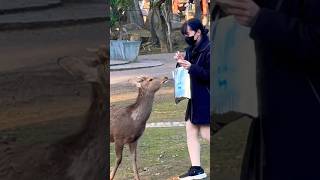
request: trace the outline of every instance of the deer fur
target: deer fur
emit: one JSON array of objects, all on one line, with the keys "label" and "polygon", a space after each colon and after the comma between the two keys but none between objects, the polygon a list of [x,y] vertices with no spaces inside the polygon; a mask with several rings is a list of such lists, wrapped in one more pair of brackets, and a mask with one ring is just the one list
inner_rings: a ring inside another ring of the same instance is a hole
[{"label": "deer fur", "polygon": [[0,180],[33,180],[37,179],[46,180],[94,180],[106,178],[106,157],[105,153],[107,152],[106,146],[106,130],[107,116],[105,107],[107,100],[107,75],[105,70],[105,66],[108,53],[107,47],[101,47],[98,52],[98,58],[84,61],[78,58],[66,57],[58,59],[58,64],[71,74],[90,83],[92,90],[91,104],[86,116],[86,119],[81,129],[71,135],[51,144],[46,144],[25,146],[21,147],[17,146],[12,146],[10,143],[0,144]]},{"label": "deer fur", "polygon": [[115,166],[113,170],[110,175],[110,180],[114,179],[117,170],[122,160],[122,155],[123,149],[125,144],[128,144],[132,158],[132,163],[134,174],[135,180],[140,180],[139,176],[136,161],[137,157],[137,146],[138,140],[141,136],[145,129],[146,123],[151,113],[152,109],[153,102],[155,94],[168,79],[167,77],[162,78],[146,77],[140,77],[135,83],[138,88],[138,95],[136,100],[133,104],[123,108],[112,108],[110,112],[110,142],[114,142],[115,144],[116,159]]}]

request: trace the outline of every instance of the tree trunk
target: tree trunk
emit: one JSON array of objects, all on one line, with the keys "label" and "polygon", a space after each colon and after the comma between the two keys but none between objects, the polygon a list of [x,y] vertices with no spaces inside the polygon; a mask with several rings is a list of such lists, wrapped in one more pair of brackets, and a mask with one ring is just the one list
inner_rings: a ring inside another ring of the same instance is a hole
[{"label": "tree trunk", "polygon": [[[163,0],[159,2],[153,2],[151,5],[151,9],[148,16],[147,20],[152,37],[152,41],[158,43],[159,41],[161,49],[161,52],[171,52],[172,50],[171,29],[171,25],[170,14],[172,13],[168,13],[168,11],[165,7],[164,0]],[[170,4],[169,7],[171,7]]]},{"label": "tree trunk", "polygon": [[166,4],[168,15],[169,13],[170,23],[173,18],[173,13],[172,4],[173,4],[172,0],[166,0]]},{"label": "tree trunk", "polygon": [[144,26],[144,22],[141,10],[139,4],[139,0],[133,0],[132,6],[131,7],[133,8],[129,8],[129,10],[127,12],[128,23],[133,23],[139,25],[141,27],[142,27]]},{"label": "tree trunk", "polygon": [[166,25],[162,16],[161,17],[161,12],[160,7],[156,7],[153,12],[154,12],[152,20],[153,23],[152,24],[158,39],[160,43],[161,51],[162,52],[167,52],[169,51],[167,41],[166,33],[166,29],[165,25]]},{"label": "tree trunk", "polygon": [[151,42],[154,44],[158,44],[158,39],[155,31],[153,25],[153,17],[154,13],[152,12],[154,11],[151,7],[150,10],[146,20],[146,29],[149,29],[151,34],[151,36],[149,40]]},{"label": "tree trunk", "polygon": [[171,31],[172,27],[171,29],[171,21],[172,17],[171,19],[172,12],[171,14],[170,8],[172,11],[170,0],[168,4],[168,1],[166,4],[162,4],[163,9],[162,7],[163,13],[161,14],[163,14],[166,25],[166,31],[167,29],[166,33],[167,37],[168,51],[171,52],[173,51],[173,48],[171,36],[172,36]]},{"label": "tree trunk", "polygon": [[201,14],[202,16],[201,7],[201,2],[200,1],[202,0],[196,0],[194,1],[195,5],[195,13],[194,17],[201,20]]}]

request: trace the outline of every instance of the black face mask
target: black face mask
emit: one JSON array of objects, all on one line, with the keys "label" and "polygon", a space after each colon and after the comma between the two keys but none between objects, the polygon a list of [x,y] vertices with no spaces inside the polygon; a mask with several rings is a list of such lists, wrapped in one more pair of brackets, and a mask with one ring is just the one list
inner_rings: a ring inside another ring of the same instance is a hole
[{"label": "black face mask", "polygon": [[195,45],[196,41],[195,39],[194,41],[194,36],[190,36],[192,37],[185,37],[185,40],[187,44],[191,46]]}]

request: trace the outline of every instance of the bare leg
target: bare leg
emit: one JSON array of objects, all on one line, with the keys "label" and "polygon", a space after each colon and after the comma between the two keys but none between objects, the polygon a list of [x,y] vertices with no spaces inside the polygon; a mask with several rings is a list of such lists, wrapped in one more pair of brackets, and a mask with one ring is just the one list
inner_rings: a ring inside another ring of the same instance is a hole
[{"label": "bare leg", "polygon": [[119,166],[122,160],[122,154],[124,145],[122,143],[120,144],[116,142],[115,143],[115,147],[116,157],[116,161],[115,166],[110,176],[110,180],[114,179],[114,177]]},{"label": "bare leg", "polygon": [[209,125],[207,126],[200,126],[200,133],[202,138],[206,140],[210,143],[210,126]]},{"label": "bare leg", "polygon": [[192,166],[200,166],[200,149],[199,134],[199,128],[198,126],[191,123],[189,119],[186,123],[187,144],[188,146],[189,155],[191,162]]},{"label": "bare leg", "polygon": [[137,158],[136,159],[137,153],[137,140],[136,142],[129,144],[129,147],[132,158],[132,163],[133,167],[134,175],[135,180],[140,180],[138,172],[136,160]]}]

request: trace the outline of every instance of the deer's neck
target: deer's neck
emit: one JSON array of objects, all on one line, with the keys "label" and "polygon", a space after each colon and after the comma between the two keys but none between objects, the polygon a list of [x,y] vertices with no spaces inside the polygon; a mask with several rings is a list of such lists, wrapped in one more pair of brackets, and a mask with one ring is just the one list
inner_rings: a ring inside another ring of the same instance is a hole
[{"label": "deer's neck", "polygon": [[138,121],[144,123],[147,121],[150,115],[151,114],[154,97],[154,95],[155,94],[146,92],[140,91],[139,92],[136,102],[132,107],[132,110],[131,117],[133,120],[134,121]]},{"label": "deer's neck", "polygon": [[[105,153],[104,143],[100,143],[105,140],[105,134],[104,134],[107,121],[106,120],[107,115],[105,111],[106,107],[102,106],[107,100],[105,93],[99,84],[92,84],[92,100],[91,105],[88,112],[87,111],[86,120],[81,129],[71,135],[66,137],[53,146],[57,147],[56,148],[55,154],[61,154],[61,150],[67,158],[71,158],[70,165],[67,170],[68,175],[74,179],[82,180],[87,178],[89,174],[93,177],[99,174],[98,169],[103,169],[104,163],[103,157]],[[88,154],[92,155],[90,160],[88,158]],[[83,166],[84,163],[87,166]]]}]

